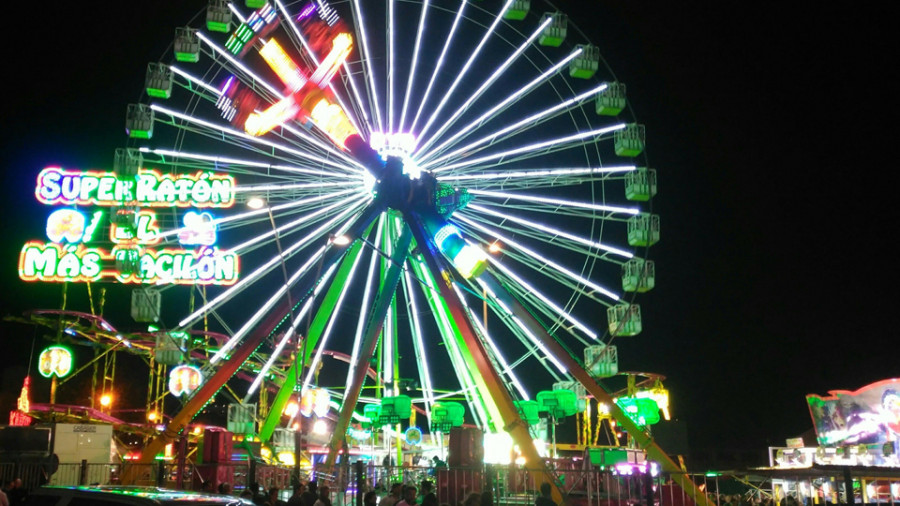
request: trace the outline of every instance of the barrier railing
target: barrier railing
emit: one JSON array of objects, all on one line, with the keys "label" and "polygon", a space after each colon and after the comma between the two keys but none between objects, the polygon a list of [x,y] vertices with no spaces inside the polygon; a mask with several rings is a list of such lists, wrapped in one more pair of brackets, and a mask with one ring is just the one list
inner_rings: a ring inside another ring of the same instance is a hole
[{"label": "barrier railing", "polygon": [[[255,482],[265,491],[276,487],[282,500],[289,498],[294,485],[314,480],[321,486],[328,486],[333,506],[355,505],[359,497],[371,490],[380,497],[388,494],[392,482],[420,486],[424,480],[431,482],[439,503],[460,504],[472,493],[490,493],[494,505],[534,505],[539,487],[530,472],[518,466],[489,466],[470,468],[440,468],[381,466],[359,464],[328,469],[319,468],[305,469],[298,474],[293,468],[248,462],[217,464],[186,464],[179,478],[177,464],[161,461],[153,464],[131,464],[61,463],[55,466],[31,463],[0,463],[0,479],[4,484],[19,477],[28,489],[45,484],[63,486],[118,484],[125,469],[132,467],[138,469],[138,485],[156,486],[174,489],[215,491],[219,483],[228,483],[235,496]],[[795,476],[782,472],[775,475],[740,473],[689,476],[719,506],[806,506],[846,503],[845,482],[838,472],[805,470]],[[692,499],[665,474],[650,476],[645,474],[617,475],[610,470],[588,469],[556,469],[559,485],[570,505],[597,506],[633,506],[638,504],[658,506],[693,506]],[[900,473],[872,477],[852,476],[853,495],[856,502],[868,504],[900,505]]]}]

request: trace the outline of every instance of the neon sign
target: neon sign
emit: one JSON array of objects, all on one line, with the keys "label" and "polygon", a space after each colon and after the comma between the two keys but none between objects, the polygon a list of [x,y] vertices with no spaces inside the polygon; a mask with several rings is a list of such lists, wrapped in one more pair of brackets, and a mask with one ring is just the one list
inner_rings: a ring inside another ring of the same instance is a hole
[{"label": "neon sign", "polygon": [[48,378],[54,375],[61,378],[69,374],[72,369],[72,352],[63,346],[54,345],[43,350],[39,357],[38,370],[41,375]]},{"label": "neon sign", "polygon": [[[154,207],[228,208],[235,202],[235,182],[232,176],[202,171],[192,174],[164,174],[152,169],[142,169],[132,178],[121,178],[114,172],[68,170],[58,167],[47,167],[39,173],[34,195],[41,202],[48,205],[109,206],[108,244],[94,244],[96,232],[106,213],[101,209],[90,214],[71,208],[57,209],[48,216],[45,232],[50,242],[30,241],[23,246],[19,259],[19,277],[27,281],[70,282],[117,281],[122,283],[230,285],[238,281],[239,259],[236,253],[215,247],[217,232],[216,220],[209,211],[190,210],[183,214],[184,227],[162,234]],[[181,245],[194,249],[171,247],[157,249],[147,247],[160,244],[165,237],[176,235]]]},{"label": "neon sign", "polygon": [[50,205],[119,206],[126,204],[138,205],[142,207],[212,207],[227,208],[234,204],[235,183],[232,176],[200,172],[193,174],[161,174],[154,170],[144,170],[135,176],[134,180],[122,179],[112,172],[66,170],[58,167],[48,167],[41,171],[38,177],[35,195],[40,202]]},{"label": "neon sign", "polygon": [[[20,254],[19,277],[26,281],[65,282],[91,282],[106,279],[113,279],[125,283],[232,285],[238,280],[239,260],[236,253],[207,247],[195,251],[169,248],[160,250],[115,248],[111,251],[82,245],[65,247],[61,245],[30,242],[25,244]],[[137,272],[123,273],[112,267],[116,259],[132,253],[136,255],[139,268]]]}]

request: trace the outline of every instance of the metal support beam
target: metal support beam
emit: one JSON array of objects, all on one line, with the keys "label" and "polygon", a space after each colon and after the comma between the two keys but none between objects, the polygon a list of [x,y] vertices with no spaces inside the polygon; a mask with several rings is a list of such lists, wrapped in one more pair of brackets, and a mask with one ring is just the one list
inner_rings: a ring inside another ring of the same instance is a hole
[{"label": "metal support beam", "polygon": [[664,471],[670,473],[671,478],[693,499],[698,506],[714,506],[707,495],[698,487],[648,434],[625,414],[605,389],[598,384],[573,356],[553,338],[544,328],[488,271],[479,277],[498,297],[502,297],[504,302],[523,323],[533,335],[537,337],[548,351],[560,362],[569,373],[577,379],[596,400],[609,406],[611,414],[620,426],[624,428],[641,449],[645,450],[650,459],[659,462]]},{"label": "metal support beam", "polygon": [[[169,422],[163,432],[145,447],[137,463],[142,464],[152,463],[157,453],[162,452],[166,445],[175,441],[194,417],[244,364],[275,328],[290,309],[284,302],[267,317],[266,321],[254,330],[249,337],[236,347],[232,354],[216,371],[193,395],[176,415]],[[360,238],[362,234],[382,211],[382,206],[373,204],[364,210],[348,231],[347,235],[354,240]],[[328,269],[342,257],[348,248],[332,245],[323,256],[323,268]],[[298,291],[301,295],[300,300],[312,292],[312,288],[318,280],[307,276],[298,283]],[[128,466],[122,474],[121,483],[127,485],[133,484],[137,479],[140,466]]]},{"label": "metal support beam", "polygon": [[420,251],[432,273],[441,273],[437,280],[437,287],[449,310],[454,321],[474,360],[475,364],[500,412],[503,422],[503,429],[510,434],[522,453],[526,461],[526,469],[531,472],[536,484],[544,482],[550,483],[555,502],[559,502],[562,496],[554,476],[536,450],[527,424],[522,420],[511,396],[498,372],[491,361],[487,350],[477,335],[473,325],[467,316],[464,307],[451,286],[447,272],[449,268],[443,267],[433,240],[427,237],[423,227],[417,216],[409,214],[406,220],[411,226]]},{"label": "metal support beam", "polygon": [[267,442],[281,418],[282,412],[288,401],[302,373],[299,368],[310,363],[310,357],[315,347],[328,319],[331,315],[337,302],[338,297],[344,288],[344,283],[356,258],[362,250],[363,241],[355,241],[342,261],[333,281],[330,285],[303,341],[302,349],[298,351],[297,357],[289,369],[281,386],[276,395],[267,417],[260,429],[259,436],[261,442]]},{"label": "metal support beam", "polygon": [[398,240],[391,259],[391,263],[372,307],[356,364],[350,364],[353,369],[353,374],[349,389],[345,394],[342,402],[340,415],[336,424],[329,447],[329,452],[324,465],[327,470],[333,467],[338,453],[343,444],[350,419],[358,401],[368,368],[367,366],[373,354],[388,311],[391,307],[394,296],[401,277],[403,266],[409,253],[412,236],[409,225],[404,225],[403,230]]}]

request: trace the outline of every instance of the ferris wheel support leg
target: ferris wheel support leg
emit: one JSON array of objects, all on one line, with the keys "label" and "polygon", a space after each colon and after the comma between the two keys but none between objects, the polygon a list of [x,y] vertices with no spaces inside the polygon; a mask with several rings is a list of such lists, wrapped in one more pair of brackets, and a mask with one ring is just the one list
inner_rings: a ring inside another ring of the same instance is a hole
[{"label": "ferris wheel support leg", "polygon": [[403,267],[409,254],[412,235],[409,226],[404,225],[403,230],[396,244],[387,273],[374,301],[366,327],[366,331],[360,348],[360,352],[353,373],[350,386],[343,399],[339,418],[333,433],[324,467],[328,469],[333,468],[338,453],[342,446],[351,417],[358,401],[360,394],[368,369],[367,365],[371,359],[378,341],[377,337],[382,331],[387,313],[390,308],[403,271]]},{"label": "ferris wheel support leg", "polygon": [[525,308],[512,297],[490,273],[485,272],[479,278],[512,309],[512,311],[542,343],[545,347],[586,389],[598,402],[605,403],[618,424],[626,430],[646,453],[650,459],[659,462],[664,472],[670,473],[671,479],[683,489],[698,506],[714,506],[707,495],[692,481],[658,444],[618,406],[604,388],[600,386],[570,353],[563,348]]},{"label": "ferris wheel support leg", "polygon": [[344,257],[338,270],[307,332],[302,345],[303,349],[297,356],[298,358],[291,365],[282,384],[275,397],[265,420],[260,429],[259,436],[261,442],[266,442],[270,439],[286,405],[297,384],[298,380],[302,373],[299,369],[301,363],[308,366],[311,362],[311,355],[325,326],[333,311],[341,292],[344,290],[345,281],[349,274],[355,261],[362,249],[363,242],[356,240]]},{"label": "ferris wheel support leg", "polygon": [[554,501],[558,503],[562,500],[562,494],[552,473],[538,453],[527,425],[521,418],[512,398],[497,370],[493,366],[483,342],[479,339],[471,322],[468,318],[462,303],[450,285],[446,274],[447,268],[443,268],[433,241],[427,238],[423,227],[416,216],[411,215],[406,218],[413,229],[416,241],[430,271],[438,278],[437,274],[441,274],[436,285],[450,312],[484,382],[500,413],[503,423],[503,429],[508,432],[521,451],[526,461],[525,467],[533,477],[535,484],[545,482],[550,483]]},{"label": "ferris wheel support leg", "polygon": [[[282,303],[279,307],[271,312],[264,323],[259,326],[248,338],[235,348],[228,360],[224,360],[219,368],[194,394],[173,418],[162,432],[144,448],[136,464],[151,464],[157,454],[163,451],[166,445],[175,441],[194,417],[215,395],[240,368],[276,327],[290,309],[286,303]],[[359,217],[345,234],[355,242],[381,212],[382,208],[376,205],[370,205]],[[328,269],[346,254],[347,247],[333,245],[323,256],[322,265],[323,269]],[[133,484],[138,478],[139,466],[127,466],[121,475],[121,483],[125,485]],[[300,300],[313,289],[314,284],[317,280],[307,279],[302,283],[297,291],[301,294]]]}]

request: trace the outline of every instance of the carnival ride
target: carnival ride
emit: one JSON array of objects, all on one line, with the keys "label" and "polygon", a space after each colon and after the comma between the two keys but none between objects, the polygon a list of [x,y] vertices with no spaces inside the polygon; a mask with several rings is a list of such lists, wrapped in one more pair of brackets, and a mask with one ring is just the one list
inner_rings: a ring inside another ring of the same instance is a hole
[{"label": "carnival ride", "polygon": [[[536,450],[522,413],[541,385],[570,386],[608,406],[611,415],[666,471],[679,469],[597,382],[617,371],[613,339],[641,332],[641,312],[634,295],[653,289],[655,273],[647,251],[659,238],[659,219],[651,209],[657,176],[644,159],[644,129],[629,113],[625,92],[593,44],[553,5],[511,0],[493,6],[465,1],[303,2],[247,0],[244,6],[213,0],[192,25],[176,29],[173,63],[149,63],[143,100],[126,108],[127,149],[117,151],[114,172],[82,174],[45,168],[35,193],[44,204],[109,207],[111,249],[92,252],[96,268],[82,255],[78,274],[34,260],[66,255],[62,246],[25,245],[19,267],[23,279],[97,282],[107,277],[135,285],[132,316],[156,326],[137,347],[153,357],[151,367],[192,365],[178,386],[185,399],[141,458],[152,459],[225,386],[250,407],[255,398],[268,416],[260,421],[259,436],[269,438],[291,399],[318,387],[340,401],[327,463],[333,463],[353,420],[369,420],[362,408],[406,395],[437,431],[448,429],[432,415],[450,399],[462,401],[469,421],[488,432],[509,432],[530,468],[552,479]],[[34,314],[67,331],[114,346],[133,346],[130,339],[103,323],[81,316]],[[87,238],[90,219],[64,215],[54,227],[55,240]],[[170,290],[190,290],[189,311],[164,302]],[[705,499],[687,479],[682,484],[699,502]],[[372,411],[382,423],[395,423],[390,413]],[[346,357],[322,368],[328,354]]]}]

